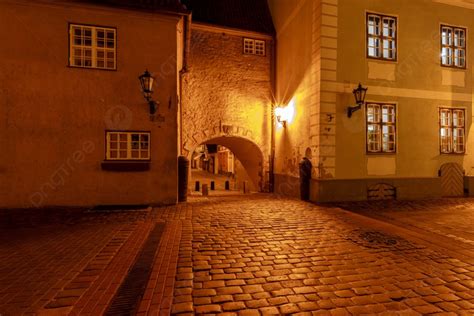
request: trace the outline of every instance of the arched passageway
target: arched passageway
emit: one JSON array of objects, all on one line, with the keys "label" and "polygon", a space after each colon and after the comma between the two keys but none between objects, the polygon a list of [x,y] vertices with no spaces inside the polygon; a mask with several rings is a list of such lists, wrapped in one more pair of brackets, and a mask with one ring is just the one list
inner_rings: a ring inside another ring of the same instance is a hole
[{"label": "arched passageway", "polygon": [[[217,174],[221,173],[218,164],[223,165],[223,159],[228,159],[223,154],[227,151],[234,159],[226,160],[226,170],[233,174],[238,174],[238,180],[234,189],[242,189],[242,182],[247,181],[250,185],[251,190],[260,192],[264,190],[263,165],[263,154],[259,147],[251,141],[242,137],[228,136],[221,136],[204,141],[195,148],[191,157],[191,174],[190,189],[194,190],[195,180],[193,176],[193,170],[204,169],[210,174]],[[205,164],[200,164],[197,162],[201,156],[205,158]]]}]

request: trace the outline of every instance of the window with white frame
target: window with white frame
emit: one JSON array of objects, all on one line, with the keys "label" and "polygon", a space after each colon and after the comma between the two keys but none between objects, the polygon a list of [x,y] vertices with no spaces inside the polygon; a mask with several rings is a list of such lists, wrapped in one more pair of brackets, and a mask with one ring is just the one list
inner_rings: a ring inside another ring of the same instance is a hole
[{"label": "window with white frame", "polygon": [[367,56],[371,58],[387,60],[397,60],[397,18],[395,17],[371,13],[367,13]]},{"label": "window with white frame", "polygon": [[249,54],[261,56],[265,56],[265,41],[261,40],[252,39],[248,38],[244,38],[243,46],[243,50],[244,54]]},{"label": "window with white frame", "polygon": [[457,68],[466,68],[466,29],[464,28],[442,25],[441,28],[441,65],[443,66]]},{"label": "window with white frame", "polygon": [[113,28],[107,28],[101,27],[72,24],[71,23],[69,33],[70,40],[69,59],[69,65],[75,67],[116,70],[116,30]]},{"label": "window with white frame", "polygon": [[106,132],[106,156],[107,160],[150,160],[150,132]]},{"label": "window with white frame", "polygon": [[366,147],[368,153],[396,153],[396,106],[393,104],[367,103],[366,106],[367,141]]},{"label": "window with white frame", "polygon": [[440,138],[440,152],[447,154],[451,153],[460,154],[465,153],[465,109],[457,109],[441,108],[439,112]]}]

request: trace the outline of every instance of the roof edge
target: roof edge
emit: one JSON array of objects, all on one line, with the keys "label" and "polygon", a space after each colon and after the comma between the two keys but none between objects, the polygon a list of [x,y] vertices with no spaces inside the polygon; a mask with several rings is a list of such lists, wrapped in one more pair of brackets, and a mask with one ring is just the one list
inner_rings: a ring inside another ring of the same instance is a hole
[{"label": "roof edge", "polygon": [[187,15],[191,14],[191,11],[187,9],[185,5],[181,4],[181,2],[177,0],[175,5],[161,5],[140,3],[139,1],[125,1],[104,0],[79,0],[75,2],[80,2],[98,5],[106,7],[111,7],[131,10],[135,10],[146,11],[152,13],[161,13],[175,15]]},{"label": "roof edge", "polygon": [[241,36],[245,35],[248,36],[259,39],[263,39],[274,40],[275,38],[275,34],[271,34],[242,29],[238,28],[234,28],[220,25],[193,21],[191,25],[192,30],[193,29],[207,31],[218,33],[227,33],[232,35]]}]

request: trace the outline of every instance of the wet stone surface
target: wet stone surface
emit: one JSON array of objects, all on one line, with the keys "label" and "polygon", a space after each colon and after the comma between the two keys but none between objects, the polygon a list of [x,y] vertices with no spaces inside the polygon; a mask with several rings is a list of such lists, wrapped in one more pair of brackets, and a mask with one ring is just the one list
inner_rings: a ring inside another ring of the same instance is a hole
[{"label": "wet stone surface", "polygon": [[394,251],[404,251],[420,249],[424,248],[423,246],[417,245],[401,237],[388,234],[380,231],[358,229],[348,233],[347,239],[359,245],[367,248],[378,249],[386,249]]},{"label": "wet stone surface", "polygon": [[[319,206],[294,200],[278,199],[267,196],[247,196],[196,200],[190,203],[192,210],[192,291],[180,292],[184,287],[176,287],[175,292],[175,302],[192,297],[192,306],[194,313],[203,314],[207,313],[232,315],[309,314],[353,315],[366,314],[401,314],[420,315],[434,313],[471,315],[474,311],[474,260],[444,254],[400,233],[386,232],[358,219],[352,218],[351,214],[336,208]],[[190,313],[188,304],[175,307],[174,314]],[[189,277],[188,273],[177,272],[177,280]]]}]

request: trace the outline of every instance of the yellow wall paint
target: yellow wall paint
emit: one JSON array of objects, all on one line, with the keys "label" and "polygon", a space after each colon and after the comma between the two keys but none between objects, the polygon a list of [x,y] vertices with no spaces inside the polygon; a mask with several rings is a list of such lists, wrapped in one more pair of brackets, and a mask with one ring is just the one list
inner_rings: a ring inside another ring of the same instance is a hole
[{"label": "yellow wall paint", "polygon": [[[405,178],[410,177],[437,177],[440,166],[448,161],[461,163],[468,174],[474,173],[474,161],[471,149],[474,145],[473,137],[468,137],[466,155],[441,155],[439,151],[438,111],[440,107],[461,107],[466,109],[466,134],[471,135],[473,92],[473,58],[474,38],[471,34],[474,28],[473,11],[434,2],[430,0],[411,1],[331,0],[309,1],[269,0],[278,35],[277,54],[277,96],[286,101],[293,97],[297,100],[295,121],[286,128],[277,131],[276,144],[276,174],[297,175],[295,164],[303,155],[306,147],[311,147],[313,155],[313,164],[317,170],[314,177],[342,179],[358,179],[379,177],[385,172],[387,177]],[[347,118],[347,106],[354,104],[353,90],[359,82],[369,88],[367,99],[376,102],[393,102],[397,104],[398,121],[397,126],[397,153],[393,155],[367,155],[366,150],[366,126],[364,109],[355,113],[351,119]],[[393,62],[369,60],[366,56],[366,11],[398,16],[398,60]],[[462,26],[468,29],[467,70],[453,70],[440,66],[440,51],[439,34],[441,23]]]}]

